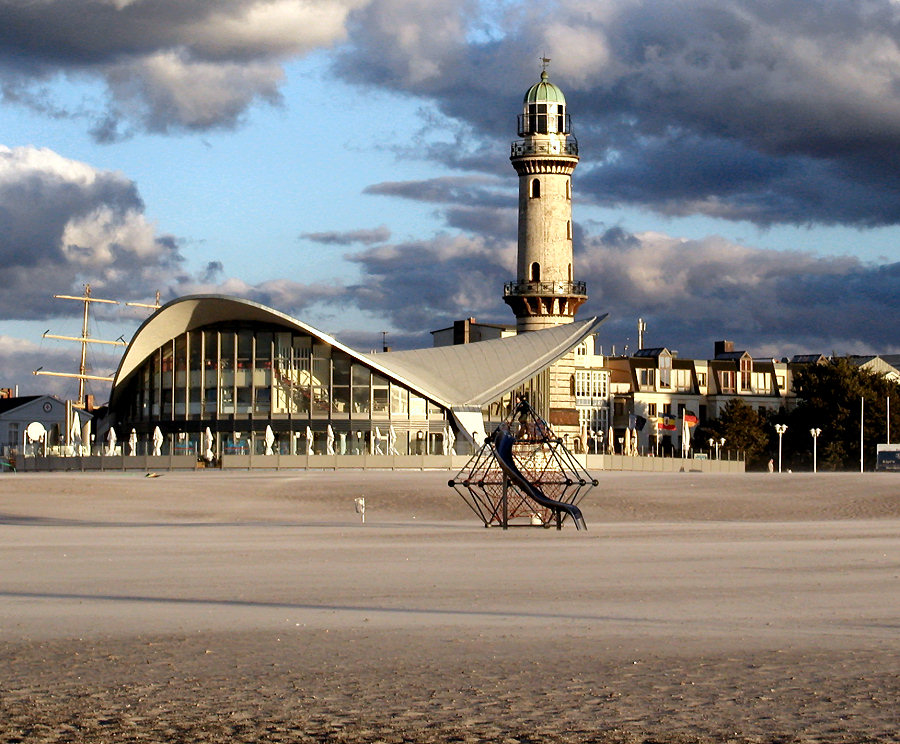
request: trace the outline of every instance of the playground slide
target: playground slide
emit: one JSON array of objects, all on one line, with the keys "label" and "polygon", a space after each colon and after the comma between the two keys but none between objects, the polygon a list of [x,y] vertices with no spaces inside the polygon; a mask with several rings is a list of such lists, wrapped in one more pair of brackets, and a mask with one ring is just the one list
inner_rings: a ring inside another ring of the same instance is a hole
[{"label": "playground slide", "polygon": [[512,447],[516,438],[508,432],[498,429],[495,433],[493,439],[494,447],[497,460],[507,477],[530,498],[542,506],[552,510],[565,512],[571,516],[575,524],[577,530],[587,530],[581,510],[575,505],[562,502],[549,498],[539,489],[527,480],[518,468],[513,458]]}]

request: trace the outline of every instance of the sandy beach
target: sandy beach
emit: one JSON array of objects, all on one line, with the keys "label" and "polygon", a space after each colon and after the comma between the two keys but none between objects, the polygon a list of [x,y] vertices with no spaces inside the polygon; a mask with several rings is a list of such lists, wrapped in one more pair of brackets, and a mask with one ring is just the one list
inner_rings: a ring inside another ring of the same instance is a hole
[{"label": "sandy beach", "polygon": [[[440,472],[207,472],[193,473],[3,474],[0,485],[0,742],[900,742],[900,482],[893,474],[674,474],[596,473],[601,483],[581,504],[589,530],[485,529]],[[357,496],[366,497],[366,524],[353,510]]]}]

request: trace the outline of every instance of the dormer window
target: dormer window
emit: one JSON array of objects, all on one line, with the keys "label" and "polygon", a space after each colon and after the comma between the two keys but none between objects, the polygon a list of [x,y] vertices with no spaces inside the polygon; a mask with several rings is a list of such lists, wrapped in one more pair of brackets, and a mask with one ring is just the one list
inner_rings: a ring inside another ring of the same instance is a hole
[{"label": "dormer window", "polygon": [[752,374],[753,368],[752,359],[749,355],[741,358],[740,362],[741,384],[741,388],[744,390],[750,390],[752,387]]},{"label": "dormer window", "polygon": [[672,358],[670,354],[664,352],[659,355],[659,378],[660,386],[667,388],[671,386],[672,362]]}]

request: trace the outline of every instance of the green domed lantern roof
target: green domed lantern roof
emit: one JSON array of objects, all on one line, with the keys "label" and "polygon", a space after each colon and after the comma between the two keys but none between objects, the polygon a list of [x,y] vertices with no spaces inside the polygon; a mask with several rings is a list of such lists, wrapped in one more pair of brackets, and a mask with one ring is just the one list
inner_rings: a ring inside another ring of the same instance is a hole
[{"label": "green domed lantern roof", "polygon": [[541,74],[541,80],[529,88],[524,97],[523,104],[544,103],[549,103],[566,104],[565,97],[561,89],[557,86],[549,81],[549,77],[547,71],[543,70]]}]

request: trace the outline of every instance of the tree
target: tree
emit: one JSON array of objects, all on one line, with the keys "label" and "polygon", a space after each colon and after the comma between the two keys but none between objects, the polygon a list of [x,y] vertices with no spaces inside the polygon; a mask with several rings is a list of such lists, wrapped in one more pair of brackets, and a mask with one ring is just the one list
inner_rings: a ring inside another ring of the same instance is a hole
[{"label": "tree", "polygon": [[891,412],[891,430],[900,434],[900,385],[879,374],[861,368],[848,358],[837,358],[827,363],[809,365],[794,374],[794,386],[800,402],[788,419],[789,428],[784,443],[794,459],[801,462],[811,461],[812,441],[810,429],[820,428],[822,433],[818,441],[818,460],[823,468],[858,468],[860,460],[860,426],[861,400],[864,400],[864,464],[869,470],[874,467],[876,456],[876,442],[887,442],[887,398],[892,396],[895,410]]},{"label": "tree", "polygon": [[767,430],[767,419],[738,397],[726,402],[718,418],[708,420],[696,433],[697,440],[702,446],[710,438],[717,439],[726,438],[726,449],[742,451],[748,468],[758,467],[768,460],[770,440]]}]

